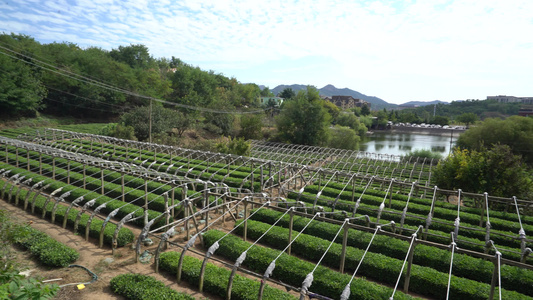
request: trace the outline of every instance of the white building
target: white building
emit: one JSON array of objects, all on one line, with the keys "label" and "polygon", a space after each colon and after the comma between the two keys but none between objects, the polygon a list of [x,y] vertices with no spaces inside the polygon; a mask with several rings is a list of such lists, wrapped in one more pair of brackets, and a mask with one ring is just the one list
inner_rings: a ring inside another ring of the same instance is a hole
[{"label": "white building", "polygon": [[533,97],[519,97],[503,95],[500,95],[496,96],[487,96],[487,100],[495,100],[499,102],[500,103],[516,103],[529,104],[533,104]]}]

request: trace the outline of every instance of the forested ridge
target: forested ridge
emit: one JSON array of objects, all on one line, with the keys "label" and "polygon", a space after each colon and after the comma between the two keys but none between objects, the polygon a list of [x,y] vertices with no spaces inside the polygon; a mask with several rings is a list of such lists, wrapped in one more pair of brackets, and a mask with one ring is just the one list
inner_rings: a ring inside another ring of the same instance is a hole
[{"label": "forested ridge", "polygon": [[147,47],[142,44],[121,46],[110,51],[96,47],[82,48],[75,44],[69,42],[42,44],[30,36],[4,33],[0,35],[0,114],[13,117],[22,116],[32,116],[39,112],[53,115],[105,119],[118,116],[134,107],[148,104],[151,98],[166,101],[170,104],[184,105],[220,110],[247,109],[258,105],[257,100],[262,90],[255,84],[242,84],[235,79],[190,65],[175,57],[167,58],[154,58]]}]

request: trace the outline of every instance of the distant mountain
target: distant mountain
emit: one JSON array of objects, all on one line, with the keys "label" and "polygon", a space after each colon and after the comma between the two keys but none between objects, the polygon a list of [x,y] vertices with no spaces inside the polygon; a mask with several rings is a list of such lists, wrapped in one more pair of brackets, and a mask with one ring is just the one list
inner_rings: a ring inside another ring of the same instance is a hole
[{"label": "distant mountain", "polygon": [[[325,96],[332,96],[336,95],[347,96],[351,96],[357,99],[361,99],[368,102],[372,104],[372,109],[376,110],[384,108],[393,108],[398,106],[395,104],[391,104],[377,97],[373,96],[368,96],[357,91],[353,90],[347,88],[339,89],[332,85],[329,84],[319,89],[320,95]],[[303,90],[307,88],[307,85],[301,85],[296,84],[292,85],[280,85],[270,90],[276,95],[282,91],[286,88],[290,88],[297,93],[299,90]]]},{"label": "distant mountain", "polygon": [[276,95],[277,95],[282,92],[285,88],[290,88],[296,93],[300,90],[305,90],[307,87],[307,85],[304,85],[294,84],[292,85],[279,85],[273,89],[271,89],[272,93],[273,93]]},{"label": "distant mountain", "polygon": [[433,100],[435,101],[412,101],[401,104],[398,106],[406,106],[415,107],[431,105],[442,103],[440,104],[449,104],[448,102],[437,100]]}]

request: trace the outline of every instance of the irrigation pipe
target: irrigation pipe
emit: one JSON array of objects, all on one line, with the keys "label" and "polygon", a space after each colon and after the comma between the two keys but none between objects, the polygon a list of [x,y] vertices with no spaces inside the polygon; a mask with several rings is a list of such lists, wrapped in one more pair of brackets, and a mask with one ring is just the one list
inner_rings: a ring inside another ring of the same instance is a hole
[{"label": "irrigation pipe", "polygon": [[85,285],[91,284],[98,280],[98,276],[93,272],[87,268],[83,266],[79,265],[72,264],[68,266],[69,268],[72,267],[78,267],[84,269],[92,276],[92,280],[87,282],[72,283],[61,285],[58,287],[62,288],[67,286],[78,285],[82,284]]}]

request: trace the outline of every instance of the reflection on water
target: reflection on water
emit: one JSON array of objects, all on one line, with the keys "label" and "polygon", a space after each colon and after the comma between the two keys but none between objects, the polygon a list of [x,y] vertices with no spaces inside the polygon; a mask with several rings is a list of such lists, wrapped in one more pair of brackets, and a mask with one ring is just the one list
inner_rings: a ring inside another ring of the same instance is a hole
[{"label": "reflection on water", "polygon": [[414,134],[409,134],[405,133],[397,134],[382,132],[376,132],[372,135],[368,136],[361,141],[359,145],[359,150],[364,151],[384,154],[399,155],[404,155],[411,151],[426,149],[446,155],[450,152],[450,141],[453,148],[457,139],[457,134],[452,138],[449,136],[438,136]]}]

